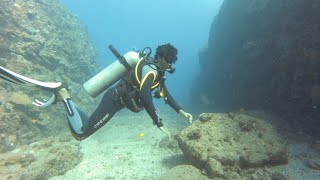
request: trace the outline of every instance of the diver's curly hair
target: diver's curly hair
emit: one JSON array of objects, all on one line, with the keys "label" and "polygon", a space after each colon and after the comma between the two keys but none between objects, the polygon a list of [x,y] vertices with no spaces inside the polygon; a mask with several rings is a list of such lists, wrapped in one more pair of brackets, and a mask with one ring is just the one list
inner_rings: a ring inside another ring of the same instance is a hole
[{"label": "diver's curly hair", "polygon": [[162,57],[169,63],[175,63],[177,61],[177,57],[178,51],[174,46],[169,43],[166,44],[158,46],[156,51],[155,58],[157,59]]}]

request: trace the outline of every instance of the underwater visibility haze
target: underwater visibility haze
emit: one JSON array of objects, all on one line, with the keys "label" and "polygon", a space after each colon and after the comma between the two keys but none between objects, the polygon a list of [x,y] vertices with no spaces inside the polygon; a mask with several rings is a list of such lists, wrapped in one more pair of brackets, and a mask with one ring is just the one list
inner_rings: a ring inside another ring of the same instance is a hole
[{"label": "underwater visibility haze", "polygon": [[103,68],[115,60],[115,58],[111,52],[107,49],[107,45],[113,44],[122,54],[133,49],[140,50],[148,46],[152,48],[154,54],[157,46],[164,43],[170,43],[174,45],[178,48],[178,53],[177,70],[174,77],[168,78],[169,87],[176,99],[185,103],[189,103],[189,96],[191,87],[191,83],[199,72],[198,54],[199,50],[207,45],[210,27],[214,17],[218,12],[220,6],[223,0],[203,0],[196,2],[188,2],[181,0],[169,1],[171,0],[157,1],[140,0],[134,1],[127,0],[121,1],[112,0],[110,1],[97,1],[93,2],[87,0],[76,2],[72,0],[63,0],[62,2],[76,15],[80,18],[83,23],[88,27],[89,36],[98,51],[98,62]]},{"label": "underwater visibility haze", "polygon": [[152,179],[166,180],[187,179],[198,180],[211,179],[282,180],[319,179],[320,175],[320,72],[320,25],[320,1],[289,0],[200,0],[196,1],[174,0],[110,0],[106,1],[42,0],[0,0],[0,179],[9,180],[21,179],[36,180],[42,179],[59,180]]}]

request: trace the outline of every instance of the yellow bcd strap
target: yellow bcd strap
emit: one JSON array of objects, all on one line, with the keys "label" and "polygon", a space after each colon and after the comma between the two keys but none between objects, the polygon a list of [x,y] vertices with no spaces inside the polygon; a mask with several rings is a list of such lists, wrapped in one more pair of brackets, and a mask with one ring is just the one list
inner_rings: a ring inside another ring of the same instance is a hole
[{"label": "yellow bcd strap", "polygon": [[160,92],[160,96],[163,97],[165,96],[164,89],[165,88],[161,88]]},{"label": "yellow bcd strap", "polygon": [[[135,77],[137,82],[138,82],[140,88],[140,90],[145,79],[145,77],[148,77],[146,76],[150,74],[151,73],[147,73],[147,74],[141,82],[138,74],[141,72],[138,73],[138,69],[140,68],[138,68],[140,65],[142,61],[143,63],[144,59],[145,58],[141,58],[138,62],[135,67]],[[159,82],[153,82],[155,83],[152,85],[152,89],[157,87],[159,84]],[[156,77],[156,75],[154,72],[155,78],[154,76],[154,81],[155,81]]]}]

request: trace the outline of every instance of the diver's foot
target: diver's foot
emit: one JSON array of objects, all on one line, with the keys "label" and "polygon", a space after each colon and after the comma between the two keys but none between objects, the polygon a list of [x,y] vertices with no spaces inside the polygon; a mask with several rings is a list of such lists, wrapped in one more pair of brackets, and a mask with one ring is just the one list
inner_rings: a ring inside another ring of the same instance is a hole
[{"label": "diver's foot", "polygon": [[61,88],[58,92],[58,93],[63,100],[65,100],[69,98],[70,98],[70,96],[68,90],[65,88]]}]

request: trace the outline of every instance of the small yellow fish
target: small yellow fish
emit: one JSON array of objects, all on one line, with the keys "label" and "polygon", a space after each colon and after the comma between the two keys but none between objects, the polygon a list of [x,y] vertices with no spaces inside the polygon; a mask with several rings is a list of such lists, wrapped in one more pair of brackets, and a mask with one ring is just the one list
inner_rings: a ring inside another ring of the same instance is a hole
[{"label": "small yellow fish", "polygon": [[144,133],[141,132],[139,135],[140,137],[144,137]]},{"label": "small yellow fish", "polygon": [[36,122],[38,121],[34,118],[31,119],[32,124],[38,123]]}]

